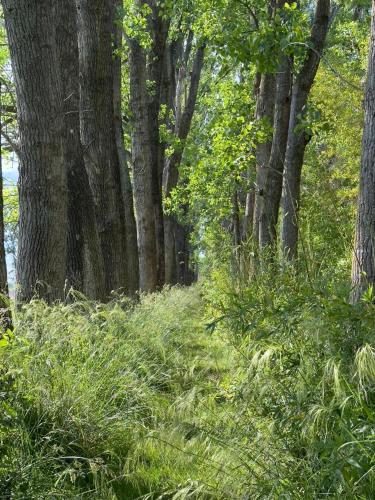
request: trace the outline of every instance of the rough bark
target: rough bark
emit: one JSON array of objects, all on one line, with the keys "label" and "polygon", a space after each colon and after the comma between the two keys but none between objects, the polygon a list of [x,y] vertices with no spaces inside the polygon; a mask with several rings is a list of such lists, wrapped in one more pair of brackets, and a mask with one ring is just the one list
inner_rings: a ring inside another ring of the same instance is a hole
[{"label": "rough bark", "polygon": [[99,238],[96,222],[94,204],[86,171],[80,137],[79,100],[79,70],[77,20],[74,0],[66,0],[62,2],[56,1],[58,23],[57,32],[57,44],[61,74],[62,93],[64,106],[64,152],[67,171],[68,199],[68,231],[67,250],[66,291],[72,289],[83,292],[86,296],[92,299],[103,299],[105,295],[103,264]]},{"label": "rough bark", "polygon": [[272,144],[263,194],[263,207],[260,219],[259,235],[260,237],[260,248],[271,246],[275,251],[277,226],[282,189],[282,184],[284,164],[288,134],[290,111],[292,75],[291,70],[291,62],[289,58],[284,56],[280,64],[277,76],[276,89],[276,96],[274,116],[274,127]]},{"label": "rough bark", "polygon": [[130,62],[129,60],[130,82],[130,101],[132,113],[132,147],[133,165],[134,193],[137,225],[140,279],[140,290],[146,292],[155,291],[158,285],[158,265],[156,241],[153,189],[153,177],[148,112],[148,94],[146,84],[147,79],[146,58],[145,51],[136,39],[128,39]]},{"label": "rough bark", "polygon": [[[272,145],[272,136],[264,142],[257,145],[256,150],[256,170],[255,203],[254,212],[253,235],[253,240],[256,247],[258,246],[260,237],[260,220],[263,208],[263,196],[267,173],[267,169],[270,157]],[[256,120],[272,127],[274,118],[276,79],[274,74],[263,74],[260,83],[256,109]]]},{"label": "rough bark", "polygon": [[[196,273],[191,264],[191,256],[190,237],[192,228],[187,225],[177,224],[175,233],[177,265],[177,276],[176,283],[186,286],[189,286],[196,281],[197,277]],[[186,216],[188,207],[186,206],[181,208]]]},{"label": "rough bark", "polygon": [[[252,182],[250,186],[246,195],[245,206],[245,211],[243,220],[242,237],[243,242],[247,242],[253,233],[255,202],[255,183]],[[258,101],[261,81],[262,75],[258,72],[257,72],[254,79],[253,86],[253,96],[256,103]],[[252,172],[250,167],[247,173],[248,180],[252,177]]]},{"label": "rough bark", "polygon": [[372,1],[372,16],[370,50],[368,64],[368,71],[366,91],[364,106],[365,110],[365,116],[362,146],[362,155],[360,177],[360,185],[355,243],[352,266],[352,281],[353,287],[351,300],[358,303],[364,291],[370,286],[375,286],[375,165],[374,161],[375,155],[375,0]]},{"label": "rough bark", "polygon": [[114,15],[114,8],[112,0],[76,0],[78,19],[78,31],[80,74],[80,104],[81,140],[83,145],[85,162],[91,188],[94,198],[96,216],[104,264],[105,285],[107,296],[113,290],[127,291],[126,239],[124,209],[122,199],[119,161],[115,137],[113,64],[112,42]]},{"label": "rough bark", "polygon": [[163,70],[166,48],[166,43],[169,31],[170,19],[166,19],[161,16],[156,1],[149,0],[149,4],[151,8],[151,14],[148,20],[149,28],[152,38],[152,47],[147,62],[147,69],[148,79],[152,84],[152,91],[148,93],[148,122],[151,152],[152,168],[152,192],[154,208],[156,248],[157,256],[157,279],[159,287],[164,285],[165,279],[164,234],[164,227],[162,197],[162,186],[163,164],[161,164],[162,156],[160,152],[161,146],[159,128],[159,116],[161,100],[161,91],[163,76]]},{"label": "rough bark", "polygon": [[[175,92],[176,100],[174,107],[176,114],[176,119],[175,134],[180,142],[179,147],[175,148],[174,152],[166,161],[164,172],[163,181],[164,194],[167,198],[177,185],[179,180],[179,167],[181,163],[184,149],[184,145],[189,133],[194,112],[198,93],[200,79],[204,61],[205,45],[201,45],[197,50],[194,58],[187,101],[179,119],[177,110],[180,109],[181,105],[178,99],[178,91]],[[165,215],[164,222],[165,258],[166,282],[172,284],[178,283],[185,284],[185,282],[180,282],[178,277],[183,275],[179,270],[182,261],[188,262],[189,258],[187,254],[182,258],[182,250],[177,248],[176,241],[177,229],[179,234],[186,233],[182,229],[178,229],[179,224],[176,218],[173,214]],[[188,249],[188,241],[182,245],[186,252]]]},{"label": "rough bark", "polygon": [[[129,164],[124,142],[124,138],[121,103],[121,78],[122,70],[121,66],[122,34],[122,27],[119,23],[122,19],[118,19],[115,24],[114,41],[115,56],[114,57],[114,112],[116,143],[120,165],[121,185],[125,219],[127,250],[127,269],[128,291],[133,296],[139,288],[139,264],[138,255],[137,232],[134,212],[133,193],[129,170]],[[114,0],[116,10],[122,6],[122,0]]]},{"label": "rough bark", "polygon": [[300,125],[301,116],[303,115],[307,100],[318,69],[329,25],[330,13],[330,0],[318,0],[307,55],[300,71],[293,85],[288,138],[284,169],[282,208],[283,212],[282,235],[282,248],[283,254],[288,260],[293,260],[297,257],[298,249],[298,219],[300,195],[301,177],[305,149],[309,139]]},{"label": "rough bark", "polygon": [[20,139],[20,169],[19,192],[20,213],[17,276],[17,301],[22,302],[31,300],[35,294],[49,302],[64,298],[64,288],[66,265],[67,226],[67,194],[66,171],[62,146],[63,126],[63,104],[61,83],[55,39],[56,29],[56,14],[54,6],[47,0],[34,0],[26,2],[22,0],[2,0],[16,89],[18,118]]}]

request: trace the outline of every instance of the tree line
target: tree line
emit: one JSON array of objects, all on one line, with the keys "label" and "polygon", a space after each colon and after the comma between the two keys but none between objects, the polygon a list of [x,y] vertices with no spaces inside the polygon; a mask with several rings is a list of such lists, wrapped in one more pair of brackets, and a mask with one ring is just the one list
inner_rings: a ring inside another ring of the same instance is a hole
[{"label": "tree line", "polygon": [[[19,138],[17,152],[20,161],[19,204],[20,211],[17,268],[17,300],[25,303],[36,295],[50,302],[64,299],[72,288],[95,300],[107,300],[114,290],[134,296],[137,291],[152,292],[167,284],[191,284],[198,276],[193,260],[191,211],[188,196],[177,200],[178,211],[165,208],[186,181],[180,174],[187,155],[186,147],[199,100],[216,75],[228,72],[228,59],[236,61],[235,82],[245,78],[253,90],[254,115],[247,118],[256,124],[258,134],[249,146],[247,167],[228,194],[232,211],[229,225],[234,253],[242,266],[246,254],[241,250],[250,240],[253,250],[253,268],[266,254],[268,262],[285,261],[294,265],[298,262],[300,203],[305,151],[314,133],[309,123],[310,96],[331,30],[344,7],[328,0],[287,3],[283,0],[252,1],[222,0],[213,6],[209,1],[107,0],[43,1],[1,0],[16,91]],[[353,261],[353,300],[358,300],[364,289],[375,281],[373,246],[372,132],[373,78],[371,43],[366,99],[359,210]],[[367,2],[354,2],[348,7],[354,22],[362,19],[370,12]],[[218,34],[217,25],[210,29],[209,23],[214,15],[217,22],[231,11],[237,16]],[[252,46],[246,51],[237,35],[236,26],[244,26],[251,34]],[[6,274],[0,283],[6,292]]]},{"label": "tree line", "polygon": [[[162,192],[170,192],[178,183],[178,170],[195,105],[204,56],[204,42],[197,39],[187,23],[170,42],[168,36],[172,21],[157,3],[141,1],[134,4],[133,23],[140,19],[145,25],[143,30],[123,32],[123,2],[108,1],[56,2],[3,2],[3,8],[17,96],[20,171],[19,192],[20,213],[17,274],[18,298],[21,302],[30,300],[35,294],[49,301],[63,299],[67,290],[73,288],[94,299],[106,300],[114,289],[133,295],[137,290],[153,291],[167,283],[189,284],[194,278],[188,264],[189,252],[186,230],[172,216],[164,217],[162,206]],[[122,66],[124,33],[127,46],[130,105],[129,116],[124,117],[122,107]],[[165,156],[166,145],[160,139],[159,129],[162,121],[179,142],[172,155]],[[131,159],[124,143],[123,122],[131,119]]]}]

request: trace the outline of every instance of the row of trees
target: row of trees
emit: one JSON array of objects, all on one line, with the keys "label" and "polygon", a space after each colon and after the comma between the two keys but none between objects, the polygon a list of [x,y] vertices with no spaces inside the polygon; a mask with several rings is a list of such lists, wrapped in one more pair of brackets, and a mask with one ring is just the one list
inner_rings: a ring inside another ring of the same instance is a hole
[{"label": "row of trees", "polygon": [[[186,231],[173,216],[163,216],[163,192],[167,196],[178,182],[178,169],[193,115],[204,58],[204,42],[195,37],[190,23],[171,6],[164,6],[153,0],[128,3],[125,27],[126,47],[122,47],[124,6],[122,1],[71,1],[42,2],[4,1],[3,8],[17,96],[20,171],[19,190],[20,213],[17,270],[18,299],[26,302],[36,294],[50,301],[63,298],[69,288],[82,291],[92,298],[105,300],[114,289],[133,294],[138,290],[152,291],[166,283],[189,283],[193,278],[188,265],[189,250]],[[166,155],[167,139],[159,137],[162,124],[176,144],[172,154]],[[124,116],[123,101],[124,78],[130,83],[129,112]],[[124,127],[130,121],[131,161],[124,140]],[[123,72],[123,59],[128,57],[128,65]],[[172,27],[176,34],[168,36]]]},{"label": "row of trees", "polygon": [[[358,226],[356,244],[353,250],[353,228],[357,173],[360,157],[358,138],[361,134],[364,73],[368,41],[368,24],[371,2],[363,1],[342,3],[319,1],[298,3],[272,2],[259,3],[234,1],[237,23],[242,22],[241,29],[235,30],[231,20],[225,35],[232,50],[224,56],[236,65],[223,85],[218,78],[214,84],[221,88],[207,99],[213,108],[222,106],[221,124],[216,109],[207,113],[201,111],[200,121],[208,124],[209,133],[193,132],[209,144],[209,154],[196,149],[201,156],[197,174],[192,171],[188,174],[190,185],[186,195],[196,196],[196,215],[203,210],[200,222],[207,230],[208,237],[200,239],[209,251],[212,243],[224,244],[220,228],[231,234],[235,270],[242,274],[248,270],[256,271],[259,260],[297,262],[298,249],[302,250],[302,261],[308,260],[314,250],[311,246],[325,233],[323,254],[313,257],[315,262],[303,262],[303,269],[315,266],[318,270],[332,252],[327,251],[327,236],[335,234],[330,244],[331,248],[342,247],[335,255],[347,260],[349,243],[353,256],[353,300],[357,300],[373,280],[372,236],[371,223],[367,223],[366,238],[360,242],[363,230]],[[352,114],[350,130],[340,130],[343,113],[342,105]],[[302,171],[307,150],[309,167],[307,184]],[[229,140],[212,141],[210,135],[222,136],[224,128]],[[301,223],[301,187],[305,180],[304,207]],[[209,178],[215,163],[209,155],[216,155],[216,166],[220,173]],[[371,178],[365,180],[361,189],[372,192]],[[311,222],[319,221],[319,233],[312,234]],[[305,242],[299,236],[301,224],[308,233]],[[246,94],[253,80],[253,97],[249,100]],[[215,216],[219,212],[216,226],[207,221]],[[306,217],[313,212],[313,220],[307,223]],[[313,89],[318,74],[318,91]],[[250,259],[247,250],[249,240],[251,244]],[[211,202],[214,192],[219,202]],[[363,156],[368,148],[363,142]],[[337,93],[330,102],[334,87]],[[246,44],[250,45],[252,52],[246,49]],[[362,201],[359,212],[370,209],[361,207]],[[359,215],[359,226],[363,217]]]},{"label": "row of trees", "polygon": [[[189,193],[196,160],[186,148],[194,113],[199,104],[200,123],[210,128],[210,111],[202,109],[205,94],[230,73],[232,81],[254,87],[246,121],[255,125],[246,129],[247,150],[240,161],[245,165],[239,176],[231,174],[237,168],[229,163],[230,191],[225,194],[231,207],[230,229],[236,254],[244,242],[251,241],[257,257],[264,253],[274,261],[280,248],[283,260],[297,261],[301,186],[305,150],[312,136],[309,99],[330,30],[341,7],[328,0],[287,3],[283,0],[221,0],[214,5],[207,1],[162,2],[157,0],[92,0],[42,1],[2,0],[3,10],[16,89],[19,141],[12,145],[20,159],[19,203],[20,214],[17,268],[18,300],[28,302],[36,293],[48,301],[63,299],[71,288],[81,291],[91,298],[106,300],[114,289],[133,295],[138,291],[153,291],[168,283],[190,284],[196,277],[191,265],[191,225],[196,222],[196,232],[207,230],[207,224],[195,218],[188,195],[175,199],[176,188]],[[375,274],[366,263],[374,260],[369,251],[361,249],[373,239],[362,230],[363,215],[374,204],[362,194],[353,275],[353,283],[369,283]],[[366,2],[355,2],[349,9],[354,21],[364,18],[368,8]],[[197,151],[201,146],[198,133],[191,141]],[[181,163],[189,166],[189,174],[181,177]],[[369,182],[362,182],[361,194],[368,191]],[[370,88],[366,102],[369,109],[372,101]]]},{"label": "row of trees", "polygon": [[[297,258],[298,242],[298,218],[301,184],[301,175],[305,150],[310,137],[302,123],[306,109],[308,99],[320,62],[330,22],[334,13],[331,9],[331,0],[317,0],[310,36],[306,42],[307,50],[299,66],[293,64],[293,51],[280,49],[275,59],[278,65],[275,71],[256,75],[255,89],[256,95],[256,120],[267,120],[274,130],[268,141],[256,145],[256,175],[255,188],[248,194],[246,212],[253,221],[252,229],[253,241],[260,249],[271,247],[274,252],[276,248],[278,219],[281,197],[282,199],[282,222],[281,245],[284,256],[289,259]],[[270,3],[269,23],[283,23],[283,13],[278,14],[278,10],[285,8],[285,1]],[[292,8],[298,8],[296,4]]]}]

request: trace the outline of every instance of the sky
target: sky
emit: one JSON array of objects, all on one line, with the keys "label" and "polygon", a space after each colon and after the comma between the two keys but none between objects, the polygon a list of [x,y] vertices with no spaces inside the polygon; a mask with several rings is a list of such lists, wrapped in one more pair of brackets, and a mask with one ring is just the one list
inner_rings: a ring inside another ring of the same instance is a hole
[{"label": "sky", "polygon": [[[14,153],[8,158],[3,158],[3,179],[4,187],[8,187],[15,186],[18,180],[18,161],[16,156]],[[8,254],[6,258],[7,263],[8,281],[11,288],[15,281],[15,273],[14,260],[12,255]]]}]

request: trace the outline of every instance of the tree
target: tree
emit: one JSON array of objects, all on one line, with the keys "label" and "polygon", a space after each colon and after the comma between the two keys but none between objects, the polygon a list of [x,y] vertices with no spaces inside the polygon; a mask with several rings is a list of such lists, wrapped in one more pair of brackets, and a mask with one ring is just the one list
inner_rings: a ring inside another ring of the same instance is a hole
[{"label": "tree", "polygon": [[301,176],[305,150],[310,137],[306,132],[303,126],[302,121],[309,94],[319,66],[329,26],[330,14],[330,0],[318,0],[306,57],[300,70],[293,84],[288,137],[284,169],[282,211],[283,209],[282,232],[282,250],[285,257],[291,260],[296,259],[298,248],[298,218],[301,182]]},{"label": "tree", "polygon": [[[194,55],[189,79],[187,78],[189,58],[192,48],[193,34],[191,30],[185,43],[180,39],[176,45],[172,44],[170,48],[169,63],[171,74],[168,80],[171,88],[168,93],[171,99],[167,107],[168,111],[173,113],[172,137],[178,142],[173,148],[173,152],[165,160],[163,185],[164,195],[167,199],[179,183],[179,169],[182,160],[185,144],[189,133],[196,104],[200,80],[204,61],[205,43],[198,46]],[[180,224],[174,214],[166,214],[164,224],[166,282],[172,284],[189,284],[190,279],[189,266],[189,233],[186,227]]]},{"label": "tree", "polygon": [[134,194],[138,235],[139,264],[140,274],[140,290],[145,291],[153,291],[164,284],[164,236],[161,185],[162,168],[160,152],[159,117],[162,75],[165,48],[169,26],[169,17],[161,16],[158,4],[155,0],[135,0],[133,5],[134,9],[134,16],[145,23],[146,40],[142,38],[143,32],[133,31],[127,38],[129,51],[130,95],[130,105],[132,113],[132,143]]},{"label": "tree", "polygon": [[64,128],[63,140],[65,163],[67,170],[68,207],[68,230],[67,253],[66,290],[74,289],[82,292],[91,299],[105,299],[106,294],[103,269],[103,262],[92,194],[88,179],[80,137],[79,94],[79,66],[77,20],[77,14],[74,0],[67,0],[63,2],[56,2],[58,23],[57,30],[57,44],[61,74],[61,81],[63,94]]},{"label": "tree", "polygon": [[289,125],[292,76],[291,59],[287,56],[283,56],[278,71],[276,82],[276,94],[274,114],[274,122],[273,137],[271,151],[267,168],[267,172],[263,194],[263,205],[260,217],[259,228],[260,247],[264,249],[270,246],[275,252],[278,216],[281,198],[283,173]]},{"label": "tree", "polygon": [[157,265],[157,282],[159,287],[164,285],[165,281],[164,222],[162,199],[162,182],[164,162],[160,137],[159,122],[162,88],[164,62],[166,55],[166,45],[171,21],[170,12],[163,12],[162,6],[155,0],[149,0],[145,3],[150,7],[150,12],[147,18],[148,31],[151,39],[151,46],[148,52],[147,63],[147,77],[149,82],[151,82],[152,88],[148,93],[148,123],[150,143],[152,168],[152,193],[154,208]]},{"label": "tree", "polygon": [[47,0],[25,2],[21,0],[2,0],[5,21],[16,87],[20,142],[19,148],[20,152],[20,220],[17,277],[17,299],[21,302],[30,300],[36,293],[49,302],[64,298],[64,287],[66,271],[67,227],[67,180],[62,143],[63,129],[63,101],[56,43],[56,8]]},{"label": "tree", "polygon": [[[135,10],[129,11],[137,20],[136,29],[128,29],[130,88],[130,101],[132,113],[132,143],[134,178],[134,191],[136,208],[139,248],[141,290],[153,290],[165,283],[185,282],[184,278],[178,278],[178,274],[188,275],[182,268],[188,268],[188,236],[186,228],[178,227],[177,221],[173,215],[163,213],[162,199],[169,197],[173,189],[177,186],[179,177],[178,172],[195,108],[204,55],[204,43],[197,47],[196,51],[192,53],[194,37],[192,30],[181,28],[181,21],[176,21],[176,10],[179,4],[171,6],[160,4],[154,0],[139,0],[132,4]],[[169,155],[165,154],[168,141],[161,132],[161,128],[172,137],[169,149],[174,151]],[[170,27],[174,20],[178,26],[176,34],[169,41]],[[144,31],[139,29],[143,22]]]},{"label": "tree", "polygon": [[360,187],[358,205],[358,214],[356,228],[355,244],[352,267],[352,280],[353,288],[351,298],[353,302],[359,301],[363,293],[369,286],[373,287],[375,283],[375,170],[375,58],[375,1],[373,0],[372,5],[372,18],[371,29],[370,50],[368,62],[368,71],[364,106],[365,110],[365,116],[362,145],[362,157],[360,175]]},{"label": "tree", "polygon": [[114,0],[115,10],[114,45],[114,120],[116,143],[120,167],[121,186],[124,209],[127,252],[127,289],[132,296],[139,289],[139,268],[137,234],[136,222],[134,213],[133,190],[130,177],[128,156],[125,149],[122,113],[122,59],[121,57],[123,49],[123,28],[122,24],[123,20],[122,0]]},{"label": "tree", "polygon": [[120,167],[115,132],[113,54],[112,43],[114,31],[114,7],[113,0],[76,0],[78,19],[79,68],[80,74],[80,126],[84,157],[90,185],[94,199],[96,216],[104,265],[106,295],[109,295],[112,290],[127,290],[128,285],[127,272],[127,256],[124,207],[122,198]]},{"label": "tree", "polygon": [[134,192],[138,237],[140,281],[140,290],[145,292],[156,290],[158,282],[156,235],[153,196],[153,177],[148,114],[148,103],[146,61],[145,50],[136,39],[128,39],[129,51],[130,93],[130,101],[132,113],[132,152],[134,179]]}]

